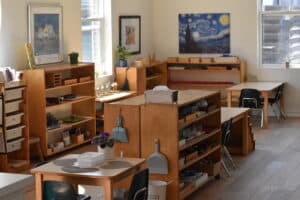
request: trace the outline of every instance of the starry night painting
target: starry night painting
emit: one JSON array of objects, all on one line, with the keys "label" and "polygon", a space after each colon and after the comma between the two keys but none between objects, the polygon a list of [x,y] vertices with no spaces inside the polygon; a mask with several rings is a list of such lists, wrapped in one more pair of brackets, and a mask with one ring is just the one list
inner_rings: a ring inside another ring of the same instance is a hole
[{"label": "starry night painting", "polygon": [[192,53],[215,54],[226,54],[230,53],[230,13],[214,13],[210,14],[179,14],[179,53]]}]

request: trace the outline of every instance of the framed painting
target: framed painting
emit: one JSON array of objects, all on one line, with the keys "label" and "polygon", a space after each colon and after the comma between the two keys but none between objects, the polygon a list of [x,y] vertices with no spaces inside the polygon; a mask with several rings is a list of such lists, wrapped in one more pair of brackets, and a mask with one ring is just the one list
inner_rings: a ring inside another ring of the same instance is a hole
[{"label": "framed painting", "polygon": [[141,16],[120,16],[119,19],[119,45],[124,47],[132,54],[139,54],[141,51]]},{"label": "framed painting", "polygon": [[32,46],[33,50],[33,54],[36,65],[61,62],[63,61],[62,26],[62,6],[58,5],[29,4],[28,9],[28,39]]},{"label": "framed painting", "polygon": [[179,14],[179,53],[192,53],[215,54],[230,54],[230,13],[208,13],[206,14]]}]

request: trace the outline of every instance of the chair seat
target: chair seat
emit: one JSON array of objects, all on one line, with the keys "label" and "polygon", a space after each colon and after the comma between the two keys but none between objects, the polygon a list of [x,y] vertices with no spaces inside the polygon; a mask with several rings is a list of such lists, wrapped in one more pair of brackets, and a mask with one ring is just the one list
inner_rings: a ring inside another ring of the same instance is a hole
[{"label": "chair seat", "polygon": [[[273,97],[269,97],[268,99],[268,103],[272,105],[272,104],[276,103],[277,100]],[[263,105],[264,102],[264,98],[262,97],[260,97],[260,100]]]},{"label": "chair seat", "polygon": [[82,195],[78,194],[76,196],[76,200],[91,200],[91,196],[86,195]]}]

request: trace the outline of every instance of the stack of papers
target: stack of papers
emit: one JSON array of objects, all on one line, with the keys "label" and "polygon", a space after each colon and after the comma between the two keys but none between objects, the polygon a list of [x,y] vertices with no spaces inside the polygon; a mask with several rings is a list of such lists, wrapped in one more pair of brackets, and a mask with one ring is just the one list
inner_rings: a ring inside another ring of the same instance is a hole
[{"label": "stack of papers", "polygon": [[78,156],[77,161],[78,167],[84,168],[88,168],[97,167],[102,164],[104,163],[105,159],[104,160],[104,155],[103,153],[95,152],[86,152],[88,153],[84,153]]}]

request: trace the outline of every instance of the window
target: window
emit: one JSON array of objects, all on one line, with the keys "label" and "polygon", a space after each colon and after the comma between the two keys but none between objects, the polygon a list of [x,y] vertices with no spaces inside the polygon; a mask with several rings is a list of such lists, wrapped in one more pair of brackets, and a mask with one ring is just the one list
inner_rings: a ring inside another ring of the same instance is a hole
[{"label": "window", "polygon": [[286,62],[290,62],[290,67],[300,67],[300,0],[259,0],[260,9],[259,7],[260,31],[260,43],[259,47],[260,59],[260,66],[267,68],[284,68]]},{"label": "window", "polygon": [[110,51],[109,45],[106,40],[106,30],[110,30],[109,23],[107,22],[110,15],[107,13],[104,13],[111,9],[107,9],[108,0],[81,0],[81,18],[82,40],[82,60],[85,62],[95,62],[96,71],[103,75],[110,75],[112,72],[112,67],[111,62],[109,62],[110,58],[106,51]]}]

